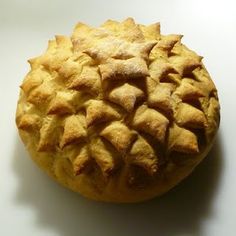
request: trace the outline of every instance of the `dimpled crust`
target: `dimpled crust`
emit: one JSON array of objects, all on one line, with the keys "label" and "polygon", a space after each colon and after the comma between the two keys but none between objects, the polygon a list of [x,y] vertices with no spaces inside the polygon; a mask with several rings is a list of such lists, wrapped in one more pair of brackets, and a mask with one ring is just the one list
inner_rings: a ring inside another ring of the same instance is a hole
[{"label": "dimpled crust", "polygon": [[96,200],[116,202],[135,202],[149,199],[166,192],[191,173],[194,168],[206,155],[212,145],[219,123],[219,106],[216,88],[202,63],[202,58],[181,43],[182,35],[160,35],[160,23],[151,24],[147,26],[136,24],[131,17],[122,22],[108,20],[98,28],[94,28],[82,23],[77,24],[71,37],[59,36],[49,42],[48,48],[43,55],[29,60],[31,67],[22,84],[17,110],[16,121],[20,135],[34,161],[51,176],[65,186],[85,196]]}]

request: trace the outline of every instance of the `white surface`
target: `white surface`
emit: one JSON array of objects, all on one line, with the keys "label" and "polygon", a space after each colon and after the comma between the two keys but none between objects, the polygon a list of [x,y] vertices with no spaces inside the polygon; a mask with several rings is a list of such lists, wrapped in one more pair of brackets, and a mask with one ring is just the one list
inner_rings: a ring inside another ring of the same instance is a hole
[{"label": "white surface", "polygon": [[[105,0],[95,1],[90,0],[78,1],[49,0],[32,1],[28,0],[14,1],[0,0],[0,69],[1,73],[0,84],[0,146],[1,150],[0,171],[0,236],[21,235],[28,236],[73,236],[77,235],[86,236],[144,236],[200,235],[213,236],[236,236],[236,186],[235,182],[236,176],[235,120],[236,86],[236,58],[236,24],[236,1],[173,0],[157,1],[130,1],[126,0],[112,1]],[[194,174],[168,194],[149,202],[135,205],[116,205],[92,202],[81,197],[63,188],[51,180],[34,165],[27,156],[17,134],[14,119],[17,96],[19,91],[18,87],[29,68],[26,62],[28,58],[38,55],[46,48],[47,40],[57,34],[69,34],[77,21],[83,21],[93,25],[98,25],[108,18],[121,20],[132,15],[139,23],[151,23],[159,20],[162,24],[163,33],[180,33],[186,35],[183,39],[184,43],[204,57],[204,61],[218,88],[221,105],[221,127],[216,144],[207,159],[196,170]]]}]

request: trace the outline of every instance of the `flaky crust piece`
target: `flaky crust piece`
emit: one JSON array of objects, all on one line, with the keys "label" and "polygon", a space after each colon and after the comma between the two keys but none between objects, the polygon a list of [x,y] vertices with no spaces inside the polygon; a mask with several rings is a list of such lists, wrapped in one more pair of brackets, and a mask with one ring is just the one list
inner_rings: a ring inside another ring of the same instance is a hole
[{"label": "flaky crust piece", "polygon": [[109,20],[99,27],[94,28],[82,23],[77,24],[71,37],[61,36],[56,36],[55,40],[50,40],[47,51],[41,56],[29,60],[31,67],[22,84],[17,108],[16,121],[20,135],[34,161],[51,176],[65,186],[90,198],[97,200],[117,202],[133,202],[142,201],[161,194],[167,191],[187,176],[209,151],[219,125],[219,106],[216,88],[202,63],[202,58],[181,43],[182,35],[160,35],[160,23],[145,26],[136,24],[131,17],[120,23]]}]

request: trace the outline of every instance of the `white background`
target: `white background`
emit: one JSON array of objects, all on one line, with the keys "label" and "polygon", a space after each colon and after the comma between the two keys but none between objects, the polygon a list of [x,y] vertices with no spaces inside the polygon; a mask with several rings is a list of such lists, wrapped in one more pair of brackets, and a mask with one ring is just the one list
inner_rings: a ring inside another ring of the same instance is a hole
[{"label": "white background", "polygon": [[[73,236],[77,235],[86,236],[141,236],[145,235],[152,236],[192,235],[209,236],[236,236],[236,145],[235,128],[236,114],[235,110],[236,92],[236,1],[223,0],[219,1],[190,0],[136,1],[121,0],[117,1],[107,0],[94,1],[90,0],[67,1],[59,0],[41,0],[37,1],[17,0],[13,1],[1,0],[0,5],[0,136],[0,236]],[[85,199],[56,184],[37,168],[28,157],[17,134],[14,120],[16,104],[20,84],[29,67],[25,60],[40,54],[46,47],[47,41],[56,34],[70,34],[76,22],[81,21],[97,26],[108,18],[122,20],[129,16],[134,17],[137,22],[146,24],[161,21],[163,34],[174,33],[184,34],[183,42],[203,56],[206,65],[219,91],[221,106],[221,125],[216,143],[208,157],[196,170],[190,177],[172,191],[162,197],[145,203],[133,205],[117,205],[93,202]]]}]

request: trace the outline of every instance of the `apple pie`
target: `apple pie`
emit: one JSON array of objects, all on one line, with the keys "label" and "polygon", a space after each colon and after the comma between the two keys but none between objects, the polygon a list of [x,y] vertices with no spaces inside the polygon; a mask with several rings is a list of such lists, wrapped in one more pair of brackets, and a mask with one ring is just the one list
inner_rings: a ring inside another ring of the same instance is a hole
[{"label": "apple pie", "polygon": [[109,20],[99,27],[95,28],[79,22],[70,37],[58,35],[54,40],[50,40],[46,52],[40,56],[29,60],[31,68],[20,87],[20,93],[16,115],[16,123],[21,137],[31,157],[40,167],[61,184],[76,192],[94,200],[114,202],[134,202],[143,201],[165,193],[190,174],[207,154],[212,146],[219,124],[220,111],[216,88],[202,62],[202,57],[186,47],[181,41],[182,35],[172,34],[163,36],[160,32],[160,24],[156,23],[149,25],[136,24],[131,17],[121,22]]}]

